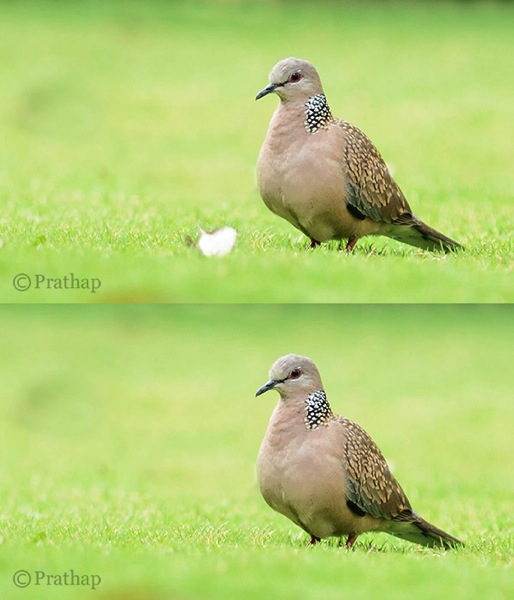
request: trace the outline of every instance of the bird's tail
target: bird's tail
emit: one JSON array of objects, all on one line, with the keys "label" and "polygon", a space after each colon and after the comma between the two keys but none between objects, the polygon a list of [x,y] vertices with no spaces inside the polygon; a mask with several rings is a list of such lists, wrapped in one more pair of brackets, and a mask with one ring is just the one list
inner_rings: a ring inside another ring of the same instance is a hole
[{"label": "bird's tail", "polygon": [[415,520],[408,522],[396,522],[389,532],[397,537],[429,547],[437,547],[447,549],[463,546],[463,542],[431,524],[415,514]]},{"label": "bird's tail", "polygon": [[424,223],[415,217],[414,217],[410,224],[394,224],[390,229],[389,236],[399,241],[427,250],[442,250],[446,252],[453,251],[463,247],[459,243],[442,234]]}]

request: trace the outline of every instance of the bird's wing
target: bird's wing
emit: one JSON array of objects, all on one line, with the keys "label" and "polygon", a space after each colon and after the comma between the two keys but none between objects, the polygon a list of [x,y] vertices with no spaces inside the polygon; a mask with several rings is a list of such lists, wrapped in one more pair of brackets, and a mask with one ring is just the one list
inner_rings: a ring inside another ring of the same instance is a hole
[{"label": "bird's wing", "polygon": [[345,439],[344,456],[346,471],[346,486],[348,507],[358,514],[356,507],[364,513],[370,514],[376,518],[391,520],[411,520],[412,512],[409,501],[399,484],[391,473],[388,465],[378,447],[364,430],[357,424],[343,417],[338,417],[345,430]]},{"label": "bird's wing", "polygon": [[362,219],[366,217],[378,222],[410,225],[415,219],[401,190],[390,174],[387,166],[377,149],[365,134],[356,127],[345,121],[338,120],[337,123],[343,130],[346,178],[346,197],[349,211],[355,216]]}]

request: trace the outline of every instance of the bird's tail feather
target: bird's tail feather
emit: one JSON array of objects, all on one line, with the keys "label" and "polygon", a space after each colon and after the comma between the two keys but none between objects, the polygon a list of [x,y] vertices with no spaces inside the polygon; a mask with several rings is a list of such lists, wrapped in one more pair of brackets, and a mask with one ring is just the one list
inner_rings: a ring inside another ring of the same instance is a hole
[{"label": "bird's tail feather", "polygon": [[442,234],[424,223],[415,217],[413,223],[409,225],[396,224],[391,227],[389,235],[394,239],[427,250],[442,250],[447,252],[456,250],[463,247],[459,243]]},{"label": "bird's tail feather", "polygon": [[394,526],[390,531],[394,536],[429,547],[437,547],[447,549],[454,548],[463,545],[463,542],[431,524],[420,517],[416,516],[416,520],[409,522],[396,522]]}]

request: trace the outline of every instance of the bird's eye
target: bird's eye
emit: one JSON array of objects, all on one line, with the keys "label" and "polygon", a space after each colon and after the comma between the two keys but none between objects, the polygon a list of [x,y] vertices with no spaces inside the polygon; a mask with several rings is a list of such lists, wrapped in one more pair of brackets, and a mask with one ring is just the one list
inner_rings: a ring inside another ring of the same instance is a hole
[{"label": "bird's eye", "polygon": [[290,372],[289,377],[291,379],[297,379],[302,375],[302,371],[299,369],[294,369]]},{"label": "bird's eye", "polygon": [[288,82],[291,83],[295,83],[301,80],[302,76],[300,72],[295,72],[289,77]]}]

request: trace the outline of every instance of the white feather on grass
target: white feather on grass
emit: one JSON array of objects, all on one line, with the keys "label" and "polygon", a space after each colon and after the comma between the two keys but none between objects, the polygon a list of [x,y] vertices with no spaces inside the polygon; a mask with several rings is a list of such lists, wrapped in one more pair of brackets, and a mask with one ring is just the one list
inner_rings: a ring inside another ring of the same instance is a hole
[{"label": "white feather on grass", "polygon": [[236,230],[229,226],[225,226],[210,232],[207,232],[200,228],[201,235],[197,245],[198,249],[206,256],[224,256],[231,252],[234,246],[236,240],[237,234]]}]

